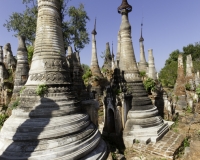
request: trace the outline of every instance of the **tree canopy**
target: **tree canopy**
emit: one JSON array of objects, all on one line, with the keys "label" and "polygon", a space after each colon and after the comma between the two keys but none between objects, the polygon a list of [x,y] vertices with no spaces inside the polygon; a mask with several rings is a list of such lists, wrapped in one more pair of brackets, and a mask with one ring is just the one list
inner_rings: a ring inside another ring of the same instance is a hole
[{"label": "tree canopy", "polygon": [[[65,48],[65,51],[69,45],[73,45],[75,51],[79,51],[85,47],[85,45],[89,43],[89,39],[88,37],[89,35],[86,28],[87,21],[89,20],[87,13],[84,8],[84,4],[80,4],[78,8],[71,6],[67,9],[68,2],[71,0],[60,0],[61,10],[61,15],[63,32],[63,36]],[[38,11],[37,8],[37,0],[23,0],[22,3],[27,6],[26,7],[25,11],[23,11],[23,13],[14,12],[4,24],[4,27],[6,27],[8,31],[13,31],[17,34],[14,35],[22,35],[26,37],[26,41],[29,45],[33,45],[34,43],[36,30],[37,16]]]},{"label": "tree canopy", "polygon": [[200,44],[198,43],[194,43],[196,44],[190,44],[186,46],[183,47],[183,52],[181,52],[178,50],[173,51],[169,56],[170,57],[166,60],[165,65],[161,70],[159,74],[159,78],[163,86],[168,87],[174,87],[174,85],[176,81],[177,76],[178,60],[178,55],[181,54],[183,55],[184,70],[186,66],[186,59],[187,55],[191,54],[193,62],[194,72],[198,72],[196,71],[200,70]]}]

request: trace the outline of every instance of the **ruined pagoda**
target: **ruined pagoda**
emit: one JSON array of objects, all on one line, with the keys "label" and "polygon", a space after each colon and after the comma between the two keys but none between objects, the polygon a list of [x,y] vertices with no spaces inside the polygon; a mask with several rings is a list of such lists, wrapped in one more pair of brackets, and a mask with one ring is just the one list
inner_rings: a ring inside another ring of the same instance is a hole
[{"label": "ruined pagoda", "polygon": [[105,142],[101,139],[101,135],[95,125],[90,120],[88,114],[81,113],[81,109],[80,102],[74,97],[68,69],[66,64],[66,60],[62,33],[60,11],[60,4],[58,0],[38,0],[38,15],[34,53],[28,79],[24,89],[20,96],[20,102],[17,108],[12,111],[12,115],[7,119],[2,128],[0,134],[0,160],[21,160],[30,159],[39,160],[43,159],[48,160],[65,160],[69,159],[80,160],[87,160],[106,159],[107,148]]},{"label": "ruined pagoda", "polygon": [[112,55],[111,55],[109,42],[107,42],[106,45],[106,49],[104,61],[102,68],[103,69],[109,71],[111,71],[112,67]]},{"label": "ruined pagoda", "polygon": [[140,62],[138,64],[138,68],[140,72],[143,71],[143,72],[147,72],[147,69],[148,65],[146,61],[144,49],[144,42],[143,44],[144,40],[144,39],[142,35],[142,28],[143,24],[141,24],[141,36],[139,40],[140,46]]},{"label": "ruined pagoda", "polygon": [[16,95],[16,97],[19,93],[21,89],[25,84],[28,78],[29,67],[28,60],[28,53],[25,43],[25,37],[23,36],[18,36],[18,41],[17,58],[17,63],[15,75],[14,84],[13,96]]},{"label": "ruined pagoda", "polygon": [[149,64],[148,68],[148,72],[147,73],[149,78],[156,80],[157,78],[157,74],[155,66],[154,58],[153,53],[153,49],[149,49],[148,52],[148,66]]},{"label": "ruined pagoda", "polygon": [[103,77],[103,75],[101,73],[98,62],[97,53],[96,40],[95,36],[97,35],[96,28],[96,20],[95,18],[95,23],[94,28],[92,32],[92,53],[91,64],[90,68],[93,76]]},{"label": "ruined pagoda", "polygon": [[127,91],[124,97],[131,97],[132,99],[129,104],[126,104],[131,107],[128,112],[127,119],[123,133],[123,137],[124,143],[126,147],[130,147],[133,145],[134,141],[138,140],[146,143],[150,141],[155,142],[159,140],[168,130],[168,125],[164,123],[162,117],[158,116],[158,111],[156,106],[153,106],[151,101],[148,96],[141,79],[139,75],[139,71],[137,67],[136,61],[133,48],[131,36],[131,26],[128,17],[128,13],[132,11],[132,6],[128,4],[127,0],[122,0],[122,4],[118,8],[118,13],[122,14],[122,19],[120,29],[120,33],[121,41],[120,39],[121,46],[120,59],[119,64],[120,62],[120,70],[123,72],[124,78],[127,84]]}]

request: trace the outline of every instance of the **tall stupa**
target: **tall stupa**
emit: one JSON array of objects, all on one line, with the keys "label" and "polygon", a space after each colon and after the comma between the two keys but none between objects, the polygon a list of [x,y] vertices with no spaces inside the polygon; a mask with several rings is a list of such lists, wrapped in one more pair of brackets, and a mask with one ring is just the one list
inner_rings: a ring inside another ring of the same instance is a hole
[{"label": "tall stupa", "polygon": [[95,22],[93,31],[91,32],[92,36],[92,53],[91,64],[90,68],[92,73],[92,75],[100,77],[103,77],[103,74],[102,76],[101,71],[98,63],[97,52],[96,42],[96,38],[95,36],[97,35],[96,28],[96,20],[95,18]]},{"label": "tall stupa", "polygon": [[34,53],[27,83],[25,84],[25,88],[20,96],[20,102],[18,107],[12,111],[12,115],[8,118],[0,132],[0,160],[25,160],[29,159],[40,160],[67,160],[71,159],[78,160],[94,160],[98,159],[102,160],[106,159],[107,148],[105,142],[101,139],[101,135],[95,125],[90,120],[88,114],[81,113],[81,108],[80,103],[73,94],[71,82],[66,62],[61,24],[60,9],[60,1],[56,0],[38,0],[38,15]]},{"label": "tall stupa", "polygon": [[123,133],[123,137],[124,143],[126,147],[131,147],[136,139],[140,141],[146,143],[150,141],[155,142],[159,140],[168,130],[168,125],[164,123],[162,117],[158,116],[158,111],[156,106],[153,106],[151,101],[148,96],[141,79],[139,75],[139,71],[137,67],[133,46],[131,36],[131,26],[128,17],[128,13],[132,11],[132,6],[128,4],[127,0],[122,0],[122,4],[118,8],[118,13],[122,14],[122,19],[120,29],[120,38],[121,36],[120,42],[121,46],[120,59],[119,64],[120,62],[120,70],[123,72],[124,78],[127,84],[127,94],[131,96],[132,98],[131,104],[126,104],[131,106],[131,108],[128,112],[127,119]]},{"label": "tall stupa", "polygon": [[140,62],[138,63],[138,67],[139,71],[147,72],[147,69],[148,65],[146,61],[144,47],[144,42],[143,44],[144,40],[142,33],[142,29],[143,23],[141,25],[141,35],[139,40],[140,46]]}]

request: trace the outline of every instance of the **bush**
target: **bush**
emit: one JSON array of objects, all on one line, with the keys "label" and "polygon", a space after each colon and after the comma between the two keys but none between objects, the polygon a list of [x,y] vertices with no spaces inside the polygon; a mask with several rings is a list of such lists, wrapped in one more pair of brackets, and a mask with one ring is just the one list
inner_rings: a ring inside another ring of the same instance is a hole
[{"label": "bush", "polygon": [[16,99],[13,103],[11,107],[11,109],[15,109],[19,104],[19,99],[20,98]]},{"label": "bush", "polygon": [[190,90],[191,89],[191,85],[189,83],[185,84],[185,86],[186,90]]},{"label": "bush", "polygon": [[198,96],[199,98],[200,96],[200,85],[198,85],[196,89],[196,93]]},{"label": "bush", "polygon": [[48,88],[45,84],[41,84],[43,85],[39,85],[36,90],[36,94],[39,96],[40,96],[44,95]]},{"label": "bush", "polygon": [[143,82],[144,84],[144,86],[147,92],[150,93],[151,93],[152,90],[155,90],[155,87],[156,83],[153,79],[149,78],[148,78]]},{"label": "bush", "polygon": [[0,114],[0,128],[1,128],[6,120],[9,116],[6,114]]}]

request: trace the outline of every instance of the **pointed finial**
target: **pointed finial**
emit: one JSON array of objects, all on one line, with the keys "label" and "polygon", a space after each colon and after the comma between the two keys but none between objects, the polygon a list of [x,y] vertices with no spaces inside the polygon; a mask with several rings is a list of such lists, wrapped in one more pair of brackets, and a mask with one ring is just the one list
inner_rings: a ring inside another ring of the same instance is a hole
[{"label": "pointed finial", "polygon": [[95,17],[95,22],[93,32],[92,30],[92,34],[96,35],[97,34],[96,29],[96,19]]},{"label": "pointed finial", "polygon": [[139,40],[139,42],[143,42],[144,40],[143,36],[142,35],[142,31],[143,21],[141,24],[141,36]]},{"label": "pointed finial", "polygon": [[127,0],[122,0],[122,4],[118,7],[118,13],[121,13],[122,10],[125,9],[129,12],[133,11],[132,10],[132,6],[128,4]]}]

